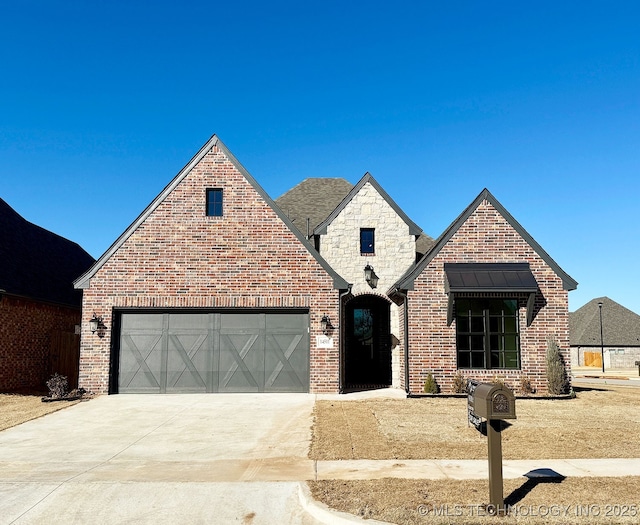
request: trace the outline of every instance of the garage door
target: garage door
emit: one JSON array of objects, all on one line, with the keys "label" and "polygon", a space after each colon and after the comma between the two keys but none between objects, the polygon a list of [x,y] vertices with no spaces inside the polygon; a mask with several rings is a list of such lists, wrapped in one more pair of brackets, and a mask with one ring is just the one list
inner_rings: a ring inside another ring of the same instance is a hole
[{"label": "garage door", "polygon": [[119,344],[116,354],[118,361],[115,384],[118,392],[125,393],[245,392],[309,392],[309,324],[308,313],[273,313],[269,312],[243,313],[133,313],[121,313]]}]

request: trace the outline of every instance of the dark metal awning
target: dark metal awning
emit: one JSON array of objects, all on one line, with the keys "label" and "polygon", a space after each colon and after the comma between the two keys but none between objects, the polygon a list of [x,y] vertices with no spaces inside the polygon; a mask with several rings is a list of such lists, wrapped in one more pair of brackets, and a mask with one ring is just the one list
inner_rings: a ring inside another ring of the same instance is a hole
[{"label": "dark metal awning", "polygon": [[448,323],[452,323],[453,315],[453,300],[456,295],[469,294],[490,294],[527,295],[527,327],[531,324],[533,317],[533,309],[538,285],[531,271],[528,263],[444,263],[445,277],[445,291],[449,296]]}]

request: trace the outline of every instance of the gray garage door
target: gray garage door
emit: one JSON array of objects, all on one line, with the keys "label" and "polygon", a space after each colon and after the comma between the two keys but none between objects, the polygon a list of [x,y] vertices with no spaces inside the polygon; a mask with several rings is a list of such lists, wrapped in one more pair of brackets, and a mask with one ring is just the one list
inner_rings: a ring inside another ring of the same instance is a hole
[{"label": "gray garage door", "polygon": [[172,313],[127,313],[121,313],[118,359],[118,392],[125,393],[245,392],[309,392],[309,324],[308,313]]}]

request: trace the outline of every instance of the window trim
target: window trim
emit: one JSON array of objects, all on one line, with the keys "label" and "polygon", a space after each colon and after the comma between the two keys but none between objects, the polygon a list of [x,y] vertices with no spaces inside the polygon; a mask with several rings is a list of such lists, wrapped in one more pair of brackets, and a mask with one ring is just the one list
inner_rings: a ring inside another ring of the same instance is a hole
[{"label": "window trim", "polygon": [[[224,216],[224,193],[222,188],[206,188],[205,207],[205,215],[208,217],[220,217]],[[217,199],[211,197],[218,196],[219,194],[219,204]],[[211,212],[215,212],[219,210],[219,213],[209,213]]]}]

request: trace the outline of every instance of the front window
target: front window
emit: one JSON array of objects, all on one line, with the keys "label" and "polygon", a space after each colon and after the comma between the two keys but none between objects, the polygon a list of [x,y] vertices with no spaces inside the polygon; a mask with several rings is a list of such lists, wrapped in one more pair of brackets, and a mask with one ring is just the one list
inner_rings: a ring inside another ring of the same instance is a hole
[{"label": "front window", "polygon": [[518,299],[474,298],[456,298],[455,305],[456,333],[458,368],[463,369],[518,369],[520,365],[520,352],[518,306]]},{"label": "front window", "polygon": [[361,254],[375,254],[375,229],[371,228],[360,228],[360,250]]}]

